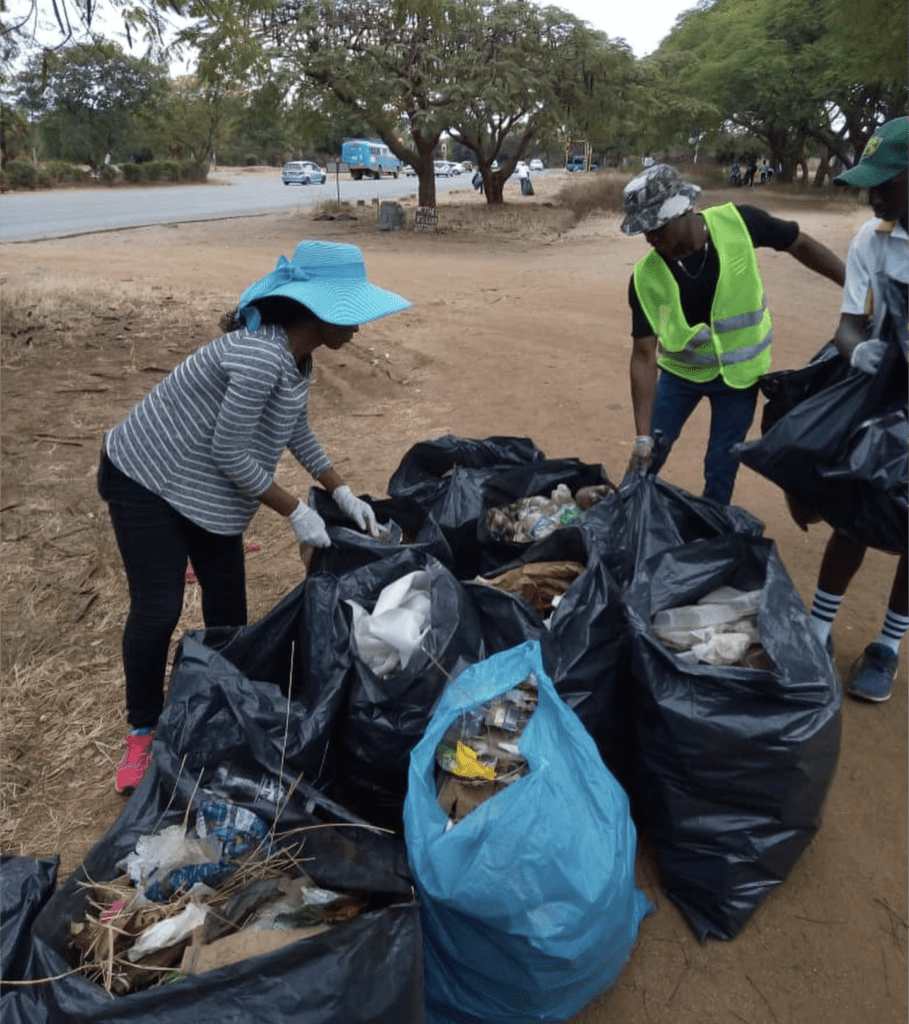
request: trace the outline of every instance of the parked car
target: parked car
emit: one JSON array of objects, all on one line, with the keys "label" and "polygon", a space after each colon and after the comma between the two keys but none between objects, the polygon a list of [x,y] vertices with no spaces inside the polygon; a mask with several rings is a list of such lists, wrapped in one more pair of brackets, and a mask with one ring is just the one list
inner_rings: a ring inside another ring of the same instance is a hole
[{"label": "parked car", "polygon": [[417,172],[415,168],[410,164],[404,164],[403,168],[403,172],[405,176],[417,176]]},{"label": "parked car", "polygon": [[435,176],[452,176],[453,173],[451,164],[447,161],[434,161]]},{"label": "parked car", "polygon": [[311,161],[292,161],[285,164],[282,173],[282,180],[284,185],[295,183],[306,185],[313,183],[320,184],[327,180],[327,174],[326,169]]},{"label": "parked car", "polygon": [[531,171],[535,172],[544,170],[544,165],[541,159],[537,158],[533,158],[529,163],[529,167]]}]

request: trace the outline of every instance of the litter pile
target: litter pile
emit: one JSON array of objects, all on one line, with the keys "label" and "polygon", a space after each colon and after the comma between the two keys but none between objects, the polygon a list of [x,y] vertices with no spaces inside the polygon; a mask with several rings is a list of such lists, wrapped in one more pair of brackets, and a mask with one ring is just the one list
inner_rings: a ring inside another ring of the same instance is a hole
[{"label": "litter pile", "polygon": [[531,605],[545,623],[571,585],[584,570],[584,564],[574,561],[542,561],[525,563],[493,577],[476,576],[475,582],[488,584],[506,592],[518,595]]},{"label": "litter pile", "polygon": [[579,489],[574,495],[566,484],[560,483],[551,493],[549,499],[542,495],[534,495],[520,498],[504,507],[490,508],[486,514],[486,526],[491,536],[498,540],[525,544],[542,539],[561,527],[568,525],[580,518],[581,513],[601,499],[610,489],[608,484],[590,485]]},{"label": "litter pile", "polygon": [[366,905],[363,896],[333,892],[317,887],[301,868],[302,841],[285,848],[273,842],[266,823],[250,810],[222,800],[205,800],[198,809],[194,827],[181,823],[138,838],[134,851],[116,864],[123,873],[108,883],[81,883],[90,890],[85,919],[71,923],[72,947],[88,976],[112,994],[122,995],[209,971],[321,934],[334,924],[355,918]]},{"label": "litter pile", "polygon": [[436,751],[436,779],[439,805],[447,813],[450,828],[486,800],[528,772],[528,764],[518,748],[518,741],[537,704],[537,681],[532,671],[518,686],[462,714],[446,732]]},{"label": "litter pile", "polygon": [[682,606],[661,611],[654,616],[652,623],[656,636],[682,660],[692,664],[699,663],[715,665],[742,665],[752,668],[761,667],[765,659],[758,632],[757,616],[761,606],[762,590],[743,591],[729,586],[722,586],[708,593],[695,604]]}]

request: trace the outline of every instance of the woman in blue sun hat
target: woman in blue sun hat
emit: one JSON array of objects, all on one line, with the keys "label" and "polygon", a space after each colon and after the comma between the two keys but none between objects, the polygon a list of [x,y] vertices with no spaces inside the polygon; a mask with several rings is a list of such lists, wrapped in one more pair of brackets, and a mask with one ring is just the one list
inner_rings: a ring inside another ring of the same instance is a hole
[{"label": "woman in blue sun hat", "polygon": [[378,529],[373,509],[351,492],[322,448],[309,423],[307,411],[313,352],[322,346],[336,351],[350,342],[360,325],[410,307],[408,300],[368,282],[361,252],[355,245],[308,240],[299,243],[291,260],[281,255],[275,269],[243,291],[235,310],[222,319],[223,335],[193,352],[150,391],[104,439],[97,486],[107,504],[129,584],[130,604],[122,642],[129,730],[124,757],[117,768],[116,791],[134,790],[149,766],[153,732],[164,703],[164,681],[170,640],[181,614],[188,561],[201,587],[205,627],[244,625],[247,619],[243,534],[258,507],[263,504],[288,520],[302,551],[331,544],[320,515],[273,479],[284,448],[331,494],[340,509],[361,529],[375,535]]}]

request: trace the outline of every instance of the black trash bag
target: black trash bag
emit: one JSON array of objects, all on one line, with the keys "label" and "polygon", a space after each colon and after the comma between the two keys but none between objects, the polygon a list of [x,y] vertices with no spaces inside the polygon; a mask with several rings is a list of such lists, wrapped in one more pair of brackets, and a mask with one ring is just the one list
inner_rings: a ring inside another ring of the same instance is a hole
[{"label": "black trash bag", "polygon": [[31,927],[35,917],[54,889],[59,865],[59,857],[43,858],[23,857],[4,854],[0,856],[0,892],[2,896],[2,915],[0,919],[0,962],[2,966],[2,981],[18,980],[26,977]]},{"label": "black trash bag", "polygon": [[[352,921],[276,951],[178,981],[112,998],[104,989],[78,974],[39,987],[53,1024],[197,1024],[212,1021],[252,1024],[294,1024],[303,1019],[321,1024],[347,1024],[352,1020],[389,1024],[424,1021],[422,985],[422,943],[418,906],[410,895],[405,856],[400,840],[362,828],[362,821],[337,808],[309,786],[303,786],[292,795],[281,816],[279,829],[317,826],[306,835],[305,870],[318,885],[369,896],[368,910]],[[79,883],[111,880],[120,873],[115,864],[133,850],[138,838],[184,821],[186,799],[196,790],[191,810],[210,795],[187,775],[171,776],[172,759],[162,755],[162,744],[156,740],[156,760],[116,822],[39,914],[34,927],[36,960],[45,977],[61,974],[76,965],[69,950],[70,924],[84,919],[90,891]]]},{"label": "black trash bag", "polygon": [[428,512],[416,502],[408,498],[373,499],[368,496],[360,496],[368,502],[376,514],[379,526],[391,525],[390,540],[379,540],[359,530],[341,511],[328,493],[320,488],[312,488],[309,497],[309,504],[324,519],[332,543],[330,548],[315,549],[309,571],[312,575],[320,572],[339,575],[372,561],[388,557],[404,547],[431,555],[446,565],[453,565],[453,554],[444,533]]},{"label": "black trash bag", "polygon": [[[336,578],[331,604],[314,614],[311,628],[334,653],[333,665],[326,665],[322,685],[346,692],[345,706],[335,733],[337,780],[344,802],[377,826],[401,829],[410,750],[417,744],[443,690],[465,667],[487,656],[481,625],[463,587],[448,568],[428,554],[403,549],[391,557],[365,565]],[[346,601],[354,601],[370,615],[381,592],[390,584],[418,570],[426,573],[430,600],[430,626],[407,665],[380,677],[356,648],[353,629],[353,613]]]},{"label": "black trash bag", "polygon": [[[157,727],[157,736],[179,757],[186,757],[189,771],[219,762],[232,763],[275,779],[284,770],[284,785],[301,773],[316,787],[329,789],[334,771],[332,736],[345,706],[347,678],[330,674],[339,652],[330,649],[330,634],[321,633],[326,616],[333,613],[334,582],[332,577],[314,577],[301,584],[255,625],[234,628],[187,632],[181,639],[169,684],[167,705]],[[198,715],[199,700],[206,700],[206,717]],[[292,698],[288,709],[288,691]]]},{"label": "black trash bag", "polygon": [[909,436],[909,379],[906,361],[906,298],[895,283],[890,282],[882,289],[888,304],[880,338],[889,344],[884,360],[874,376],[850,368],[842,356],[811,362],[806,368],[768,376],[769,427],[760,440],[736,445],[735,450],[744,464],[776,483],[811,516],[820,517],[836,529],[864,545],[905,555],[909,549],[909,466],[905,457]]},{"label": "black trash bag", "polygon": [[545,456],[529,438],[498,436],[479,440],[446,435],[438,439],[417,444],[407,452],[389,480],[387,491],[391,497],[412,499],[427,511],[442,530],[454,554],[454,572],[459,579],[472,579],[479,571],[480,554],[477,544],[477,521],[485,512],[483,485],[490,477],[508,468],[544,460]]},{"label": "black trash bag", "polygon": [[[830,660],[811,627],[808,614],[770,540],[730,535],[669,549],[651,559],[626,596],[632,643],[638,760],[635,793],[643,827],[653,840],[667,894],[678,905],[701,942],[709,935],[732,940],[765,896],[783,881],[820,826],[823,803],[837,764],[841,726],[841,688]],[[651,628],[652,617],[661,610],[691,604],[723,584],[746,590],[763,588],[757,624],[768,668],[687,664],[663,645]]]},{"label": "black trash bag", "polygon": [[[545,625],[537,612],[520,596],[506,594],[484,583],[465,584],[474,600],[489,601],[483,592],[492,591],[523,608],[523,621],[512,616],[511,621],[525,635],[502,647],[487,643],[490,654],[515,646],[524,640],[539,640],[546,670],[563,700],[570,706],[595,741],[603,761],[627,791],[633,766],[633,725],[629,671],[630,640],[621,593],[593,543],[595,536],[574,525],[559,529],[539,541],[524,546],[520,557],[484,576],[494,576],[533,562],[573,561],[585,567],[564,594]],[[480,617],[486,635],[491,611],[497,619],[508,616],[509,608],[485,608],[480,604]]]},{"label": "black trash bag", "polygon": [[488,575],[513,559],[522,559],[522,554],[528,547],[524,544],[500,539],[489,531],[486,514],[493,508],[503,508],[522,498],[537,496],[549,497],[559,484],[563,484],[574,494],[582,487],[601,485],[613,487],[602,465],[584,463],[574,458],[540,460],[493,474],[483,483],[480,513],[477,519],[476,541],[480,552],[479,574]]},{"label": "black trash bag", "polygon": [[762,536],[764,523],[743,508],[723,505],[702,497],[697,497],[651,474],[627,473],[617,491],[608,495],[584,514],[582,527],[613,577],[622,588],[629,586],[650,558],[665,550],[700,539],[719,537],[732,533],[754,538]]},{"label": "black trash bag", "polygon": [[42,985],[11,986],[8,982],[38,979],[42,973],[33,964],[31,932],[33,923],[41,908],[50,897],[56,883],[59,857],[45,858],[22,857],[3,854],[0,858],[0,891],[2,895],[2,922],[0,926],[0,962],[2,966],[2,983],[0,987],[0,1019],[6,1024],[51,1024],[41,991]]}]

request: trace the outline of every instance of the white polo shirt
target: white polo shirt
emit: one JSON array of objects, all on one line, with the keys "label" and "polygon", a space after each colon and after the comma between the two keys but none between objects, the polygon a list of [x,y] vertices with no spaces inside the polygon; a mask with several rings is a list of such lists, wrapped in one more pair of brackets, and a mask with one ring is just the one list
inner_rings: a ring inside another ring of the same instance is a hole
[{"label": "white polo shirt", "polygon": [[846,262],[846,275],[840,312],[873,318],[874,336],[878,333],[883,315],[883,305],[878,294],[877,276],[880,272],[902,283],[909,283],[909,236],[900,223],[884,221],[873,216],[862,225],[851,241]]}]

